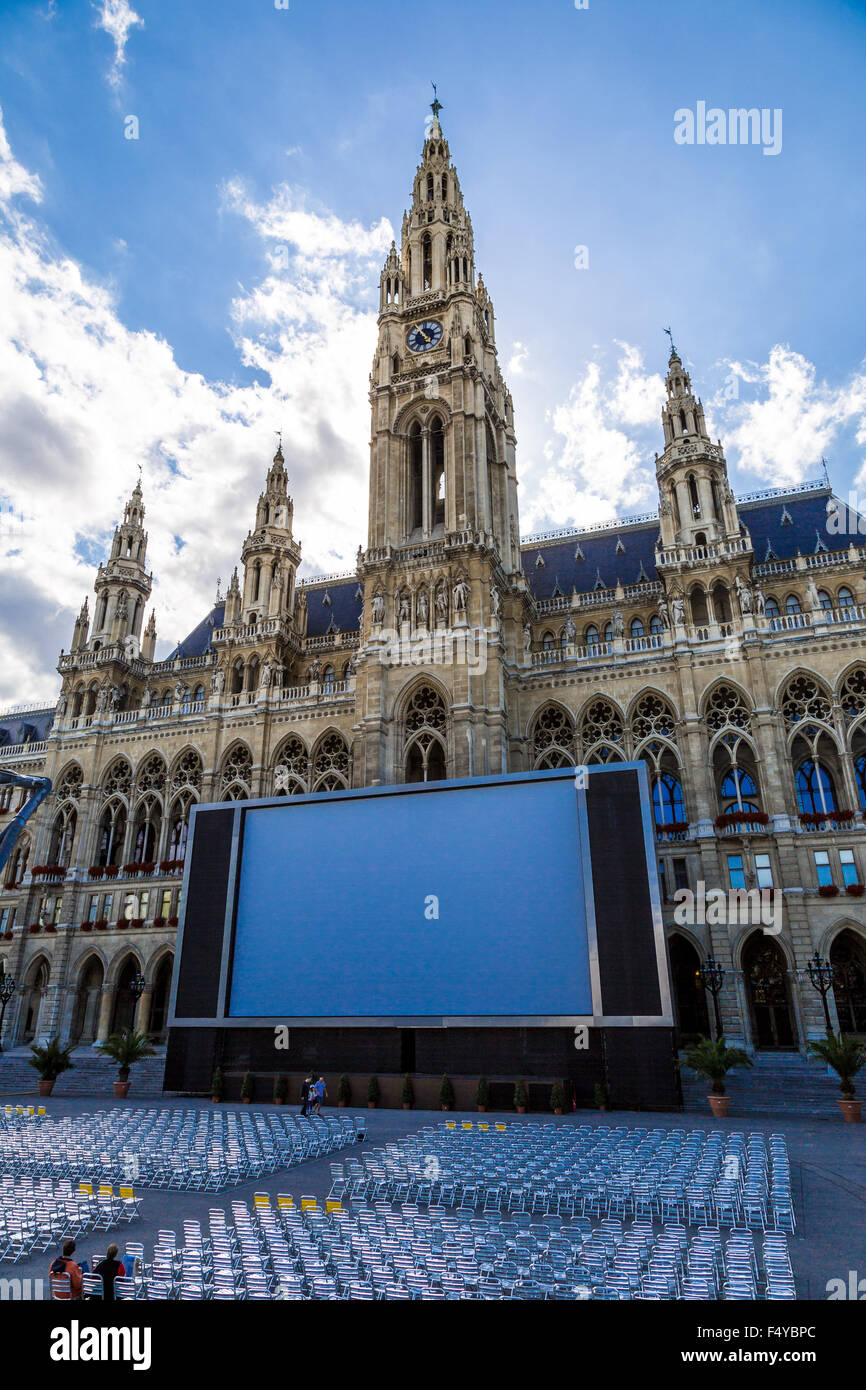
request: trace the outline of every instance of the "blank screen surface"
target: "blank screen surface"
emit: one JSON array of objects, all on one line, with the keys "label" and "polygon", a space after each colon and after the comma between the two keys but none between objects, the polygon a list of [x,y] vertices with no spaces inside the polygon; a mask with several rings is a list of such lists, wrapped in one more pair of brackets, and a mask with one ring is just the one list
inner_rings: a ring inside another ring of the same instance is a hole
[{"label": "blank screen surface", "polygon": [[245,810],[238,890],[229,1012],[232,1017],[291,1018],[586,1015],[592,1012],[584,891],[580,860],[577,797],[572,777],[396,793],[282,803]]}]

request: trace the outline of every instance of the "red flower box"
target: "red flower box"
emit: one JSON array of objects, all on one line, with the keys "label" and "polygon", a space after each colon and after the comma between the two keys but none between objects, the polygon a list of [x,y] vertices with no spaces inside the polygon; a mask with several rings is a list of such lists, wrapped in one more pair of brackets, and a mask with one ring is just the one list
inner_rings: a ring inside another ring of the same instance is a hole
[{"label": "red flower box", "polygon": [[98,879],[102,878],[105,872],[104,866],[93,865],[88,868],[88,876],[92,879]]},{"label": "red flower box", "polygon": [[117,919],[114,924],[115,928],[119,930],[127,929],[129,924],[126,919]]},{"label": "red flower box", "polygon": [[4,939],[8,941],[13,940],[13,934],[12,930],[7,930],[4,934]]},{"label": "red flower box", "polygon": [[820,896],[827,898],[838,896],[839,892],[839,888],[834,884],[819,885],[818,891]]},{"label": "red flower box", "polygon": [[84,932],[90,932],[92,929],[92,925],[89,921],[85,921],[80,923],[80,930]]},{"label": "red flower box", "polygon": [[118,876],[119,872],[119,865],[110,865],[104,867],[104,874],[106,878],[113,878]]},{"label": "red flower box", "polygon": [[130,862],[122,866],[124,875],[130,875],[138,873],[140,866],[139,862]]},{"label": "red flower box", "polygon": [[757,824],[765,826],[769,823],[769,816],[765,813],[758,811],[736,810],[719,815],[715,821],[715,827],[721,829],[740,824]]},{"label": "red flower box", "polygon": [[140,874],[147,876],[152,875],[156,868],[156,861],[143,861],[137,866]]},{"label": "red flower box", "polygon": [[159,865],[159,869],[161,873],[167,873],[178,872],[183,869],[184,859],[162,860]]},{"label": "red flower box", "polygon": [[135,918],[128,921],[128,926],[132,929],[141,929],[144,925],[144,919],[139,918]]},{"label": "red flower box", "polygon": [[178,917],[175,915],[168,917],[168,925],[175,928],[178,924]]},{"label": "red flower box", "polygon": [[161,916],[156,916],[153,920],[152,924],[154,928],[162,928],[166,925],[166,921],[165,917]]},{"label": "red flower box", "polygon": [[853,883],[846,886],[846,894],[853,897],[860,897],[864,895],[864,891],[866,891],[866,886],[862,883]]},{"label": "red flower box", "polygon": [[47,924],[44,929],[48,933],[56,934],[56,927],[52,924]]},{"label": "red flower box", "polygon": [[38,923],[34,923],[28,927],[28,931],[35,934],[39,933],[41,929],[40,925]]},{"label": "red flower box", "polygon": [[95,930],[107,930],[108,924],[107,919],[97,919],[93,924]]}]

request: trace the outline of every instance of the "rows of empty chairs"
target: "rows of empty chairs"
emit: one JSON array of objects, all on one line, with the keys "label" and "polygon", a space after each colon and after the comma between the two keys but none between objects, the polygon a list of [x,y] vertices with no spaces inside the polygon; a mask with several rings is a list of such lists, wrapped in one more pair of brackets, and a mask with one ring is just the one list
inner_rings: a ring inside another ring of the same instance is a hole
[{"label": "rows of empty chairs", "polygon": [[784,1135],[696,1130],[597,1126],[505,1125],[448,1122],[332,1165],[331,1199],[363,1201],[384,1200],[451,1207],[480,1207],[487,1213],[614,1217],[794,1231],[795,1219],[789,1160]]},{"label": "rows of empty chairs", "polygon": [[168,1107],[147,1109],[113,1109],[7,1128],[0,1144],[0,1173],[88,1180],[101,1183],[133,1182],[139,1186],[217,1191],[346,1147],[365,1137],[366,1118],[338,1112],[305,1120],[286,1112],[241,1111]]},{"label": "rows of empty chairs", "polygon": [[80,1236],[93,1231],[105,1231],[140,1218],[140,1202],[131,1188],[122,1187],[116,1195],[110,1186],[95,1191],[89,1183],[76,1188],[68,1178],[55,1182],[48,1178],[14,1177],[5,1174],[0,1180],[0,1260],[20,1261],[35,1253],[58,1247],[64,1238]]},{"label": "rows of empty chairs", "polygon": [[300,1210],[287,1195],[272,1205],[267,1194],[258,1194],[252,1205],[233,1201],[230,1213],[212,1208],[207,1222],[185,1221],[180,1239],[175,1231],[162,1230],[149,1260],[142,1245],[126,1245],[125,1264],[130,1276],[115,1287],[120,1297],[148,1300],[426,1300],[449,1299],[663,1300],[796,1299],[786,1232],[757,1232],[750,1227],[688,1229],[682,1223],[583,1217],[538,1219],[527,1213],[479,1215],[475,1210],[383,1202],[354,1204],[348,1209],[331,1200],[323,1211],[314,1199],[302,1199]]}]

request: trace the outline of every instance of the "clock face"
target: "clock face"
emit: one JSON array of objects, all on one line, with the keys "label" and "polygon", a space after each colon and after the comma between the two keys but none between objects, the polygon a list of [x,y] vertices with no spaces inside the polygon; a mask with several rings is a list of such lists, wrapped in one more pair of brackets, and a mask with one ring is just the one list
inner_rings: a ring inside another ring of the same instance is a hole
[{"label": "clock face", "polygon": [[442,324],[435,320],[427,320],[416,325],[410,329],[407,338],[407,345],[411,351],[418,353],[429,350],[437,346],[442,338],[443,332]]}]

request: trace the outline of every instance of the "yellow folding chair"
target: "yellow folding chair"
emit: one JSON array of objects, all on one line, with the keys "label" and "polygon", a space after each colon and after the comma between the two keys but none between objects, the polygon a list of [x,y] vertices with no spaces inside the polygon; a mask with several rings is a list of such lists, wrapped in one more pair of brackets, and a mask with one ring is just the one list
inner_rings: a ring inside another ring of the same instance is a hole
[{"label": "yellow folding chair", "polygon": [[277,1199],[277,1204],[278,1208],[290,1210],[294,1209],[295,1205],[293,1196],[289,1194],[278,1194]]},{"label": "yellow folding chair", "polygon": [[473,1127],[473,1122],[462,1122],[462,1128],[465,1130],[471,1130]]},{"label": "yellow folding chair", "polygon": [[330,1214],[334,1212],[342,1212],[343,1208],[341,1202],[335,1199],[326,1199],[326,1212]]},{"label": "yellow folding chair", "polygon": [[86,1196],[93,1196],[93,1183],[81,1181],[79,1184],[78,1191],[79,1195]]},{"label": "yellow folding chair", "polygon": [[318,1209],[318,1202],[316,1196],[305,1195],[301,1195],[301,1209],[302,1211]]}]

